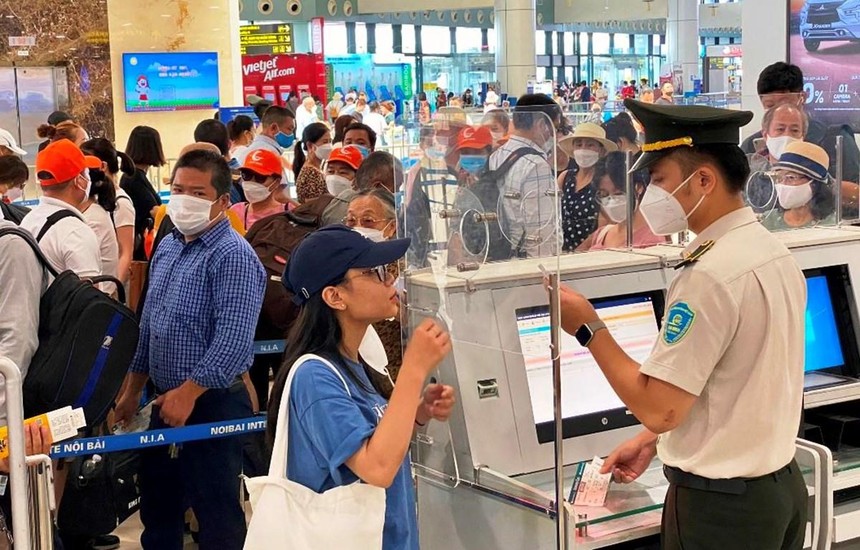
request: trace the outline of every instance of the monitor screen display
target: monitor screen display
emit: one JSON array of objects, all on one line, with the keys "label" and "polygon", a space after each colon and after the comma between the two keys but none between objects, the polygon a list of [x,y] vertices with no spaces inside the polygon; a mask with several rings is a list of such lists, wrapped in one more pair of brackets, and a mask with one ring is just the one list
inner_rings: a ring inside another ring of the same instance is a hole
[{"label": "monitor screen display", "polygon": [[807,302],[805,318],[805,371],[809,372],[844,366],[844,358],[842,344],[838,329],[828,280],[825,275],[816,275],[807,277]]},{"label": "monitor screen display", "polygon": [[140,112],[215,109],[219,108],[219,90],[218,57],[216,52],[164,52],[160,53],[123,53],[123,78],[125,94],[126,112]]},{"label": "monitor screen display", "polygon": [[[562,405],[564,438],[573,437],[632,425],[638,422],[628,411],[609,384],[588,350],[580,345],[574,336],[562,332]],[[552,441],[554,428],[552,370],[550,351],[550,321],[548,305],[516,309],[518,334],[523,354],[533,413],[540,443]],[[659,335],[663,303],[662,290],[646,293],[592,301],[600,317],[606,324],[611,334],[630,357],[640,363],[649,356]]]}]

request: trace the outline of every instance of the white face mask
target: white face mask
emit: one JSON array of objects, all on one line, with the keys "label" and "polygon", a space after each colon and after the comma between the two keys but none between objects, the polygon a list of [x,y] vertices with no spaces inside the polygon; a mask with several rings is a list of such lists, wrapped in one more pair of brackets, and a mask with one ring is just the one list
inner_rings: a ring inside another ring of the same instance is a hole
[{"label": "white face mask", "polygon": [[491,130],[491,135],[494,142],[497,142],[503,139],[504,135],[504,133],[499,131],[493,132]]},{"label": "white face mask", "polygon": [[375,371],[383,375],[388,376],[389,374],[387,369],[388,359],[384,346],[373,326],[369,326],[365,335],[359,347],[359,354],[366,364]]},{"label": "white face mask", "polygon": [[797,208],[806,204],[812,199],[813,193],[811,182],[799,185],[795,185],[775,184],[775,187],[779,203],[786,210]]},{"label": "white face mask", "polygon": [[800,140],[791,136],[784,135],[777,137],[768,137],[766,140],[766,146],[769,153],[773,158],[779,159],[782,155],[789,144]]},{"label": "white face mask", "polygon": [[18,187],[14,187],[9,189],[4,195],[6,199],[7,199],[11,202],[17,201],[23,197],[23,189]]},{"label": "white face mask", "polygon": [[370,228],[366,228],[357,226],[352,229],[357,232],[366,238],[374,242],[381,242],[386,240],[383,229],[381,230]]},{"label": "white face mask", "polygon": [[89,176],[88,171],[85,171],[82,175],[86,182],[86,186],[84,190],[84,197],[80,204],[82,204],[90,198],[90,194],[92,186],[92,182]]},{"label": "white face mask", "polygon": [[689,182],[696,173],[695,170],[674,192],[670,193],[654,184],[649,185],[643,197],[639,208],[649,227],[654,234],[660,236],[668,236],[688,229],[688,218],[696,211],[705,198],[704,194],[694,208],[688,214],[684,211],[683,207],[674,195]]},{"label": "white face mask", "polygon": [[603,210],[609,219],[616,224],[624,222],[627,218],[627,197],[624,195],[612,195],[600,199],[600,203]]},{"label": "white face mask", "polygon": [[315,156],[320,160],[328,160],[333,149],[333,146],[330,144],[323,144],[325,145],[320,145],[316,147],[315,152]]},{"label": "white face mask", "polygon": [[210,216],[211,206],[216,202],[200,198],[184,195],[176,195],[170,197],[167,209],[167,213],[171,220],[179,231],[186,236],[193,236],[202,233],[209,225],[211,221]]},{"label": "white face mask", "polygon": [[254,182],[245,181],[242,186],[245,196],[251,204],[257,203],[267,200],[271,194],[271,191],[264,185]]},{"label": "white face mask", "polygon": [[326,185],[328,193],[333,196],[337,196],[342,192],[351,189],[352,185],[351,181],[339,175],[334,174],[326,175]]},{"label": "white face mask", "polygon": [[578,149],[574,151],[574,159],[580,168],[590,168],[596,164],[600,157],[599,153],[596,151],[585,149]]}]

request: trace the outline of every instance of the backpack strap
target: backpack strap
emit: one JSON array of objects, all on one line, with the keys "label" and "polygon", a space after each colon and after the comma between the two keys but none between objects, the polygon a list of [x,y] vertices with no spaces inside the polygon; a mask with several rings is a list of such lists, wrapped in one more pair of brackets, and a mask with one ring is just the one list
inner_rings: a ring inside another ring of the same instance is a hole
[{"label": "backpack strap", "polygon": [[64,209],[51,214],[47,219],[46,222],[36,237],[36,242],[40,242],[47,232],[56,224],[63,219],[72,217],[80,219],[79,216],[70,210]]},{"label": "backpack strap", "polygon": [[6,228],[0,229],[0,237],[8,235],[14,235],[24,240],[31,248],[39,261],[43,266],[52,276],[57,277],[59,274],[49,262],[42,251],[39,246],[30,233],[17,227],[8,227]]},{"label": "backpack strap", "polygon": [[493,177],[498,178],[503,177],[513,166],[517,161],[526,156],[536,155],[544,157],[544,154],[531,147],[524,146],[515,150],[493,171]]}]

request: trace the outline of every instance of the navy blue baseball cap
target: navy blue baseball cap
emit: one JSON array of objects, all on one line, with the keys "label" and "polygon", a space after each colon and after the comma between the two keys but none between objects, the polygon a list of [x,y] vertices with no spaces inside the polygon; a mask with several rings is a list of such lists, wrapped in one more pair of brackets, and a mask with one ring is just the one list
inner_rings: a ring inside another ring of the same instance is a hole
[{"label": "navy blue baseball cap", "polygon": [[374,242],[357,232],[343,225],[330,225],[322,228],[308,235],[299,245],[291,255],[285,269],[282,281],[286,289],[294,295],[293,302],[301,306],[312,296],[320,292],[326,287],[342,280],[348,270],[355,268],[371,268],[392,263],[405,255],[411,242],[409,238]]}]

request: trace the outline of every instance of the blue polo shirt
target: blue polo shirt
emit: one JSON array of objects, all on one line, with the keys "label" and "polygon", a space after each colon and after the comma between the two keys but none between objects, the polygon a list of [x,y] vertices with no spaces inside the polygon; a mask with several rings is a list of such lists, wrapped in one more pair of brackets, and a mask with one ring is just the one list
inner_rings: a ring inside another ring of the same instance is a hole
[{"label": "blue polo shirt", "polygon": [[[362,366],[342,358],[342,363],[338,365],[349,388],[349,395],[341,379],[324,364],[315,360],[305,361],[295,375],[290,392],[288,460],[287,477],[319,493],[335,487],[354,483],[359,479],[345,464],[373,433],[388,405],[387,401],[374,391],[360,388],[344,370],[348,368],[368,389],[372,386]],[[392,484],[386,491],[386,506],[383,542],[383,550],[415,550],[419,549],[415,497],[411,474],[411,464],[407,453]]]}]

